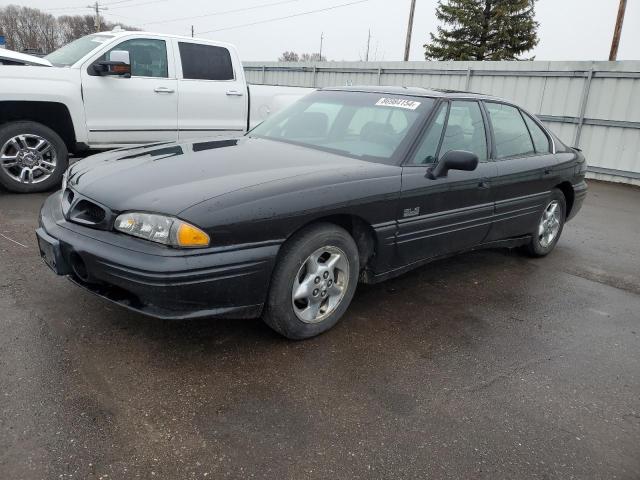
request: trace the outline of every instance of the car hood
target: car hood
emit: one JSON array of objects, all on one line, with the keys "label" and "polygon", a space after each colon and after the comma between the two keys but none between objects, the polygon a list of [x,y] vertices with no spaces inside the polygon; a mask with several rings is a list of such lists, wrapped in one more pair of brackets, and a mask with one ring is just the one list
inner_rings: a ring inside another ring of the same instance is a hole
[{"label": "car hood", "polygon": [[73,164],[68,173],[68,184],[77,192],[117,212],[128,210],[142,210],[175,215],[192,206],[218,196],[243,189],[299,177],[314,175],[323,178],[323,174],[335,178],[336,173],[370,168],[377,164],[282,142],[250,137],[216,139],[208,141],[158,144],[130,149],[118,150],[92,156]]},{"label": "car hood", "polygon": [[0,60],[8,60],[12,61],[21,62],[26,65],[30,65],[45,66],[51,67],[53,66],[50,61],[44,58],[39,57],[32,55],[27,54],[4,49],[0,49]]}]

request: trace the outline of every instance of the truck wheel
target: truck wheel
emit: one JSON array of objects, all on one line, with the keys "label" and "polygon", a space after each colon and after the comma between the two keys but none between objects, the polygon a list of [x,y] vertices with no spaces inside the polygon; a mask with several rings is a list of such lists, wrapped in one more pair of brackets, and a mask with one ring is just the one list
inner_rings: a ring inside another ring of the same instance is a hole
[{"label": "truck wheel", "polygon": [[59,184],[68,165],[68,151],[64,142],[56,132],[41,124],[29,121],[22,121],[5,124],[0,128],[0,184],[10,191],[21,193],[28,193],[46,191]]},{"label": "truck wheel", "polygon": [[297,340],[313,337],[333,327],[343,315],[352,300],[357,284],[359,273],[359,258],[357,246],[347,231],[340,227],[332,224],[322,223],[310,227],[297,234],[283,246],[273,276],[263,319],[272,328],[287,338]]}]

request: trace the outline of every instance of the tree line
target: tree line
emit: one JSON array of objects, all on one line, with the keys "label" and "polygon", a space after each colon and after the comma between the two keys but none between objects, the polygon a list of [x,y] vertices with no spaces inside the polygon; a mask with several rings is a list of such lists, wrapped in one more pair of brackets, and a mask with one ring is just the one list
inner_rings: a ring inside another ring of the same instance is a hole
[{"label": "tree line", "polygon": [[[96,32],[94,16],[90,15],[67,15],[56,17],[38,9],[13,5],[0,8],[0,35],[6,36],[6,48],[17,51],[33,51],[46,54],[78,38]],[[110,31],[117,25],[127,30],[136,30],[136,28],[120,24],[115,24],[101,19],[101,31]]]},{"label": "tree line", "polygon": [[327,61],[326,57],[323,54],[321,57],[319,53],[305,53],[299,54],[293,51],[286,51],[281,54],[278,60],[280,62],[308,62],[323,61]]}]

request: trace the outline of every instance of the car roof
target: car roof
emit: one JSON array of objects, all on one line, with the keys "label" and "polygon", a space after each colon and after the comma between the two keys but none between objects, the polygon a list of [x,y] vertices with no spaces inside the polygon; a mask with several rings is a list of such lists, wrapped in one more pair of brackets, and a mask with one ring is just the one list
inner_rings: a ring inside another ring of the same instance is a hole
[{"label": "car roof", "polygon": [[487,98],[496,99],[497,97],[485,94],[471,92],[443,89],[431,89],[420,87],[377,86],[346,86],[342,87],[328,87],[320,89],[323,91],[335,91],[358,92],[375,93],[393,95],[400,95],[424,97],[449,98]]}]

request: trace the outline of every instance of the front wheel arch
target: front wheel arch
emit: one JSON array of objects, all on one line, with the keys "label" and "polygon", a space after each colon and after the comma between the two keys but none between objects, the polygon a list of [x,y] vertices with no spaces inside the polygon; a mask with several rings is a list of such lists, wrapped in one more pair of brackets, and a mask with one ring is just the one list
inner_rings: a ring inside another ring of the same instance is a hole
[{"label": "front wheel arch", "polygon": [[341,227],[349,233],[357,245],[359,255],[360,271],[366,272],[368,265],[375,256],[378,250],[377,238],[373,227],[365,220],[357,215],[347,214],[335,214],[316,218],[303,224],[288,235],[285,243],[295,236],[300,232],[317,224],[327,223]]}]

